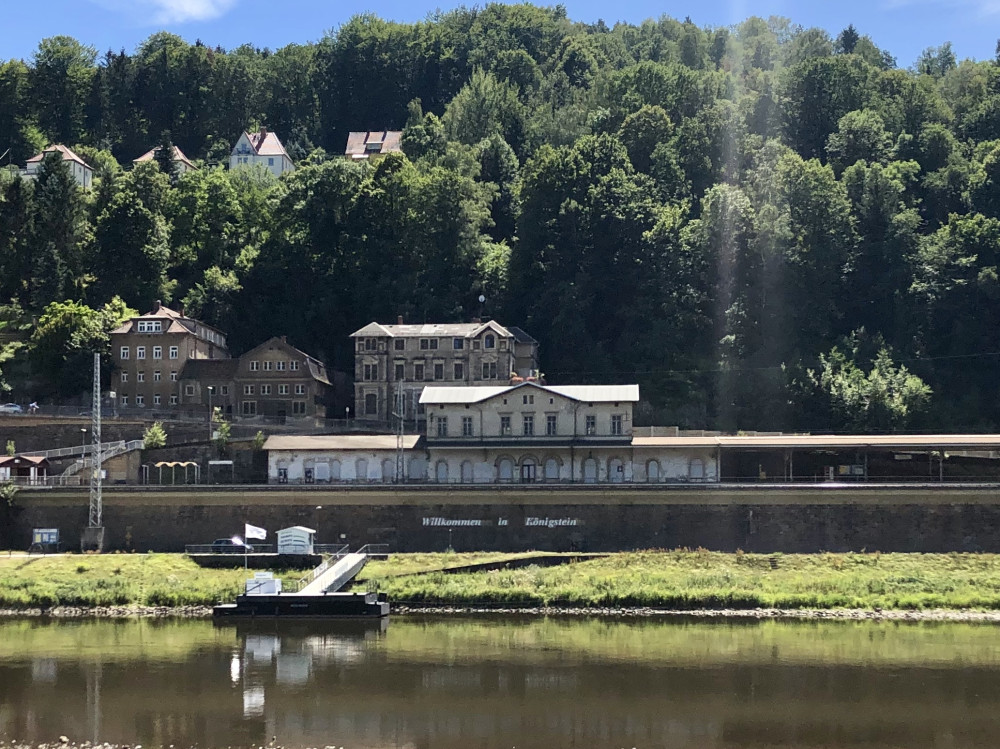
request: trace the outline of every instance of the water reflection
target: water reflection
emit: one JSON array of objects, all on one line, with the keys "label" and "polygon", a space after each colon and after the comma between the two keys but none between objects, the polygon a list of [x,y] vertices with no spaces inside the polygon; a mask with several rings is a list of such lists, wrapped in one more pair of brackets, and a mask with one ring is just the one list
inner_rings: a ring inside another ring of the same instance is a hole
[{"label": "water reflection", "polygon": [[273,736],[285,747],[315,746],[444,748],[510,746],[525,748],[593,746],[680,747],[925,747],[993,745],[1000,698],[1000,644],[991,625],[908,625],[877,623],[759,623],[540,619],[527,620],[412,618],[380,623],[215,626],[206,622],[72,622],[10,621],[0,624],[0,738],[42,741],[64,734],[80,739],[159,745],[218,747],[267,743]]}]

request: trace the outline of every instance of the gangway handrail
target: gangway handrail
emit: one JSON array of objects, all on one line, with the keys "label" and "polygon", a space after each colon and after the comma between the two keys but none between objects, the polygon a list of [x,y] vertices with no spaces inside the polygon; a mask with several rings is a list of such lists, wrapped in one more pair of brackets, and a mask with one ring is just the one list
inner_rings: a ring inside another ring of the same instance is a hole
[{"label": "gangway handrail", "polygon": [[330,567],[349,553],[349,544],[343,544],[336,547],[336,548],[325,561],[309,573],[293,583],[293,587],[298,590],[314,581],[321,575],[327,571]]}]

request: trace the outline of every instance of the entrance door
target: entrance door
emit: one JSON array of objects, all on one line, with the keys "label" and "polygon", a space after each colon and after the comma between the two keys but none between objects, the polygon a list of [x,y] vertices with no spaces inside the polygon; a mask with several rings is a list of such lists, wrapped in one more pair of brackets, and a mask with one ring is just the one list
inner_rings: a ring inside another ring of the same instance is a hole
[{"label": "entrance door", "polygon": [[500,460],[498,464],[498,480],[501,482],[509,482],[512,480],[513,470],[513,462],[509,459],[505,458]]},{"label": "entrance door", "polygon": [[597,461],[589,457],[584,463],[584,483],[597,483]]},{"label": "entrance door", "polygon": [[520,468],[521,483],[534,483],[536,478],[536,464],[528,462],[530,463],[523,463]]}]

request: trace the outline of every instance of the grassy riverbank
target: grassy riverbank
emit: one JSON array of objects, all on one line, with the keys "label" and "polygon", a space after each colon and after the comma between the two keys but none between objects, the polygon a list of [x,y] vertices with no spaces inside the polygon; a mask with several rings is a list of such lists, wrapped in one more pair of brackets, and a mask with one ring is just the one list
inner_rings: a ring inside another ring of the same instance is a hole
[{"label": "grassy riverbank", "polygon": [[518,607],[547,606],[596,607],[652,607],[674,609],[890,609],[913,610],[938,609],[1000,609],[1000,554],[828,554],[782,555],[732,554],[682,550],[624,553],[557,566],[463,573],[441,571],[452,564],[447,554],[394,556],[386,562],[371,563],[362,573],[369,586],[387,593],[393,602],[454,606],[499,605]]},{"label": "grassy riverbank", "polygon": [[[766,555],[679,550],[620,553],[601,558],[581,559],[557,566],[538,566],[470,572],[450,570],[463,565],[522,560],[527,555],[490,553],[398,554],[385,561],[372,561],[363,572],[358,586],[386,592],[394,603],[443,606],[566,607],[584,608],[649,607],[672,609],[789,609],[1000,610],[1000,554],[842,554]],[[0,558],[0,608],[143,606],[204,606],[236,596],[248,574],[243,569],[202,569],[181,554],[113,554]],[[285,579],[299,578],[301,571],[278,572]]]},{"label": "grassy riverbank", "polygon": [[[29,557],[0,557],[0,608],[18,609],[60,606],[99,607],[129,605],[178,607],[211,605],[223,600],[230,600],[241,591],[248,574],[244,569],[207,569],[200,567],[183,554],[124,554],[90,555],[67,554]],[[302,576],[301,571],[278,571],[284,579],[296,579]]]}]

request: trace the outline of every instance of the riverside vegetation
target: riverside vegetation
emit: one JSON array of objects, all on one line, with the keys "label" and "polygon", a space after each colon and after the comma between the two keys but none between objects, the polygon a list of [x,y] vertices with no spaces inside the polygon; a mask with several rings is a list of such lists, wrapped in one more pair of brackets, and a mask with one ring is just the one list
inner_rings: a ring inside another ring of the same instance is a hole
[{"label": "riverside vegetation", "polygon": [[[562,5],[490,4],[435,13],[418,23],[397,23],[362,14],[311,43],[270,50],[244,45],[229,51],[160,31],[131,51],[100,51],[68,36],[43,39],[31,59],[0,62],[0,151],[19,164],[49,143],[65,143],[95,167],[94,190],[80,191],[59,158],[46,158],[34,183],[0,170],[0,369],[20,399],[60,400],[89,389],[89,353],[110,348],[108,330],[160,298],[226,331],[234,355],[279,334],[341,371],[354,371],[351,332],[374,319],[452,322],[489,314],[539,339],[542,368],[552,383],[639,382],[643,395],[638,421],[694,428],[812,430],[995,430],[1000,423],[995,344],[1000,308],[1000,59],[958,60],[947,42],[901,64],[853,25],[835,36],[775,16],[709,28],[665,16],[639,24],[574,22]],[[288,175],[221,168],[242,129],[262,126],[280,134],[298,168]],[[361,163],[341,157],[349,130],[402,129],[403,153]],[[204,168],[178,176],[167,158],[132,168],[132,160],[159,143],[165,155],[173,142]]]},{"label": "riverside vegetation", "polygon": [[[700,609],[772,609],[1000,610],[1000,554],[923,554],[838,553],[773,555],[713,552],[698,550],[624,552],[552,566],[470,572],[450,571],[463,565],[518,560],[526,555],[490,553],[398,554],[385,561],[371,561],[359,578],[357,587],[385,592],[394,603],[447,606],[561,607],[570,608],[645,607],[681,610]],[[99,556],[0,557],[0,608],[17,609],[63,606],[207,606],[237,595],[247,574],[243,569],[202,569],[181,554],[120,555]],[[285,581],[301,576],[300,570],[278,573]]]}]

